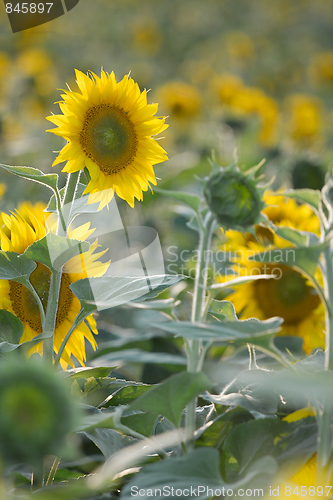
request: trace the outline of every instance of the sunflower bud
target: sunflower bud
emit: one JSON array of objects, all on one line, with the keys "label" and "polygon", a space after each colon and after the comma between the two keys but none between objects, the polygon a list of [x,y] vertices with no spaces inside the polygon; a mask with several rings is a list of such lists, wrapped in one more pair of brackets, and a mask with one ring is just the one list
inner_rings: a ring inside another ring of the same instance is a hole
[{"label": "sunflower bud", "polygon": [[264,203],[262,200],[263,188],[258,187],[255,181],[251,176],[252,172],[247,175],[241,173],[235,165],[224,168],[214,168],[213,172],[206,182],[204,190],[204,195],[209,208],[216,217],[219,224],[225,229],[233,229],[243,231],[247,230],[264,219],[260,213],[264,207]]},{"label": "sunflower bud", "polygon": [[32,465],[46,454],[57,454],[64,444],[64,438],[73,425],[74,409],[70,396],[63,384],[54,373],[49,370],[43,365],[30,362],[21,363],[10,361],[2,361],[0,368],[0,453],[4,461],[8,463],[15,461],[25,462]]}]

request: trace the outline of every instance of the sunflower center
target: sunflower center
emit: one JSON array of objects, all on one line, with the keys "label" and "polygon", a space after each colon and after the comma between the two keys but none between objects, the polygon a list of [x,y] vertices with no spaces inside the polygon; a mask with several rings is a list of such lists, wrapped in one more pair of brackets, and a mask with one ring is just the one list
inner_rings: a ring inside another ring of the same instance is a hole
[{"label": "sunflower center", "polygon": [[255,290],[257,299],[261,309],[262,309],[267,317],[275,316],[279,316],[284,319],[286,324],[292,324],[300,322],[319,306],[320,300],[313,287],[309,286],[306,279],[298,272],[284,265],[275,265],[273,266],[266,266],[267,274],[276,274],[277,279],[259,280],[255,283]]},{"label": "sunflower center", "polygon": [[[23,285],[14,281],[10,281],[10,290],[9,294],[14,313],[24,324],[28,323],[29,325],[37,334],[42,333],[42,327],[40,314],[38,305],[32,293]],[[51,272],[44,264],[37,263],[37,267],[30,276],[30,282],[35,289],[42,303],[45,313],[47,307],[51,277]],[[59,298],[59,304],[56,321],[57,328],[65,319],[73,301],[73,295],[69,286],[71,282],[68,274],[62,274],[61,284]]]},{"label": "sunflower center", "polygon": [[132,162],[136,154],[137,146],[137,138],[135,130],[125,111],[119,107],[106,104],[100,104],[89,109],[86,113],[80,137],[80,143],[87,156],[95,163],[99,166],[100,170],[106,174],[116,173],[124,168]]}]

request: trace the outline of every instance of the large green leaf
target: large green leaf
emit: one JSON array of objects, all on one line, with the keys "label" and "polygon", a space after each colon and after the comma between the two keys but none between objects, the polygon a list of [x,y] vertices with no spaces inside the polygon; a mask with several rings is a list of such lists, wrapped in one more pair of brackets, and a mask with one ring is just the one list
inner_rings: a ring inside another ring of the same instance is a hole
[{"label": "large green leaf", "polygon": [[171,376],[160,384],[152,388],[130,405],[130,409],[137,410],[147,411],[157,415],[163,415],[167,418],[177,427],[178,427],[182,411],[189,402],[195,397],[212,386],[212,384],[203,373],[192,373],[185,372]]},{"label": "large green leaf", "polygon": [[[313,209],[315,209],[318,213],[320,202],[321,196],[320,191],[316,190],[308,189],[291,189],[283,192],[283,196],[295,199],[308,205]],[[282,194],[278,193],[275,195],[279,196]]]},{"label": "large green leaf", "polygon": [[119,432],[112,429],[97,428],[91,431],[85,431],[84,433],[102,452],[106,459],[121,449],[132,444],[137,441],[137,440],[129,436],[125,436]]},{"label": "large green leaf", "polygon": [[24,326],[20,319],[10,312],[6,310],[0,310],[0,350],[2,346],[1,344],[4,342],[11,344],[19,344],[19,341],[23,333]]},{"label": "large green leaf", "polygon": [[54,173],[45,174],[41,171],[37,169],[32,167],[20,166],[11,166],[0,164],[0,168],[1,167],[10,172],[21,177],[28,179],[47,186],[53,190],[53,191],[57,191],[58,174]]},{"label": "large green leaf", "polygon": [[306,246],[317,244],[319,241],[319,237],[314,233],[302,231],[286,226],[276,226],[273,231],[279,236],[296,245],[301,247]]},{"label": "large green leaf", "polygon": [[236,459],[239,465],[239,472],[241,473],[250,465],[260,458],[266,455],[271,454],[274,447],[275,440],[283,435],[287,431],[288,423],[274,418],[263,418],[265,419],[252,420],[243,424],[238,425],[231,430],[226,440],[226,447]]},{"label": "large green leaf", "polygon": [[282,318],[274,317],[263,321],[253,319],[241,321],[227,320],[219,322],[195,323],[187,321],[176,321],[178,322],[168,321],[155,324],[154,326],[174,335],[194,339],[198,339],[215,341],[228,343],[240,340],[250,343],[257,337],[264,336],[276,333],[279,329],[283,321]]},{"label": "large green leaf", "polygon": [[314,277],[320,256],[329,242],[305,247],[294,248],[296,247],[284,248],[270,249],[264,252],[259,253],[249,258],[257,262],[276,264],[277,266],[282,264],[297,268],[309,276]]},{"label": "large green leaf", "polygon": [[219,454],[217,450],[212,448],[199,448],[187,453],[181,457],[160,461],[149,465],[145,467],[128,482],[123,488],[120,496],[121,500],[133,499],[137,494],[140,498],[147,499],[153,495],[155,499],[161,499],[168,495],[183,499],[196,497],[202,499],[218,496],[226,496],[226,492],[232,490],[237,494],[237,489],[244,487],[246,485],[258,475],[274,474],[277,468],[275,460],[271,457],[266,457],[266,462],[262,461],[244,478],[236,482],[228,484],[222,480],[219,470]]},{"label": "large green leaf", "polygon": [[0,251],[0,279],[2,279],[18,281],[22,283],[26,282],[30,275],[37,267],[35,262],[20,254],[13,252],[8,252]]},{"label": "large green leaf", "polygon": [[133,414],[128,415],[124,414],[122,418],[122,423],[134,431],[148,437],[152,435],[155,425],[157,418],[156,414],[151,412],[133,412]]},{"label": "large green leaf", "polygon": [[72,258],[89,250],[89,242],[74,240],[59,236],[51,232],[48,233],[48,234],[28,247],[22,255],[25,257],[43,264],[48,267],[57,271],[61,269],[62,266]]},{"label": "large green leaf", "polygon": [[171,275],[161,276],[149,276],[149,280],[145,277],[132,277],[128,276],[96,278],[83,279],[71,284],[70,287],[81,303],[82,310],[88,314],[98,309],[106,309],[118,306],[133,301],[137,302],[143,300],[153,298],[167,288],[180,281],[183,277],[176,275]]}]

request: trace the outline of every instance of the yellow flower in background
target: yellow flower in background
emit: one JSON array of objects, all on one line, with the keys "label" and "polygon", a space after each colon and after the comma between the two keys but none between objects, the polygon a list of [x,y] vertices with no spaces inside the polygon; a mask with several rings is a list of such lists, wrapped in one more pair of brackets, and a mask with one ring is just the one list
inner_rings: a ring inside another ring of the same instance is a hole
[{"label": "yellow flower in background", "polygon": [[[333,485],[333,474],[328,484],[317,484],[317,455],[315,452],[309,459],[296,473],[286,480],[285,479],[280,482],[277,480],[271,490],[279,493],[277,498],[285,500],[290,499],[297,499],[300,497],[307,499],[316,499],[327,495],[328,488],[325,488]],[[292,413],[282,419],[288,422],[295,422],[307,417],[316,415],[311,408],[303,408]],[[304,487],[302,492],[301,486]]]},{"label": "yellow flower in background", "polygon": [[171,82],[161,87],[158,91],[158,94],[161,101],[161,106],[163,106],[163,110],[172,117],[180,121],[186,121],[192,119],[200,112],[202,101],[199,91],[192,85],[182,82]]},{"label": "yellow flower in background", "polygon": [[239,61],[246,62],[252,62],[255,57],[255,51],[253,43],[250,37],[245,33],[241,31],[233,31],[226,34],[225,40],[227,52],[230,58],[236,60],[238,63]]},{"label": "yellow flower in background", "polygon": [[29,76],[35,77],[37,75],[41,73],[47,72],[52,66],[52,61],[44,50],[36,48],[31,48],[21,51],[16,61],[16,65],[19,71]]},{"label": "yellow flower in background", "polygon": [[213,86],[222,103],[227,106],[228,110],[239,116],[244,117],[251,115],[258,116],[260,123],[259,139],[262,145],[269,147],[275,145],[277,138],[277,128],[279,120],[279,108],[277,102],[272,98],[266,95],[262,89],[255,87],[247,87],[239,77],[229,74],[224,74],[214,79]]},{"label": "yellow flower in background", "polygon": [[321,104],[318,98],[304,94],[296,94],[287,99],[286,105],[289,115],[289,120],[288,127],[292,138],[298,141],[309,140],[313,140],[318,138],[322,128],[323,122]]},{"label": "yellow flower in background", "polygon": [[[60,291],[59,305],[54,336],[54,351],[57,353],[66,335],[80,310],[80,302],[72,292],[69,285],[77,280],[89,277],[97,277],[103,275],[109,265],[96,260],[106,252],[96,253],[97,239],[90,247],[88,251],[79,256],[73,258],[64,266]],[[9,215],[5,213],[0,213],[0,244],[3,251],[23,253],[29,245],[45,236],[47,232],[45,221],[44,204],[40,202],[33,205],[29,203],[22,203],[16,212]],[[30,291],[21,284],[10,280],[0,280],[0,309],[4,309],[16,315],[23,322],[24,330],[20,342],[30,340],[42,332],[41,319],[37,303]],[[91,315],[86,319],[87,323],[83,322],[75,329],[66,345],[61,361],[62,367],[66,368],[68,364],[74,366],[71,356],[75,357],[82,366],[86,360],[85,347],[85,339],[96,349],[97,345],[92,333],[97,334],[95,318]],[[30,276],[30,280],[42,302],[45,312],[47,306],[51,272],[44,264],[37,263],[37,267]],[[94,230],[89,229],[89,223],[69,232],[69,237],[82,241],[91,235]],[[42,354],[42,342],[30,350],[29,354],[36,352]]]},{"label": "yellow flower in background", "polygon": [[213,81],[213,86],[222,103],[228,105],[232,106],[235,99],[238,93],[244,88],[244,84],[242,80],[238,77],[232,74],[227,73],[217,76]]},{"label": "yellow flower in background", "polygon": [[133,208],[135,198],[142,201],[143,191],[147,191],[150,184],[157,185],[153,165],[167,160],[166,151],[152,138],[167,128],[163,118],[154,117],[158,108],[158,104],[148,104],[146,91],[141,92],[137,84],[126,75],[118,84],[113,73],[109,74],[103,71],[100,78],[91,72],[89,77],[79,71],[75,72],[80,93],[69,90],[62,95],[64,101],[59,104],[63,115],[51,115],[48,119],[58,127],[49,131],[64,138],[68,141],[53,164],[55,165],[67,160],[64,172],[76,172],[87,166],[91,179],[84,192],[90,194],[89,201],[93,203],[100,202],[101,209],[112,199],[114,191]]},{"label": "yellow flower in background", "polygon": [[333,83],[333,51],[327,51],[315,55],[310,65],[309,71],[310,73],[310,77],[316,84],[325,83]]},{"label": "yellow flower in background", "polygon": [[156,53],[159,49],[161,45],[162,39],[161,30],[152,18],[147,19],[143,19],[139,20],[131,25],[131,30],[133,34],[134,42],[134,48],[139,51],[148,55],[152,55]]},{"label": "yellow flower in background", "polygon": [[[243,276],[265,274],[275,274],[277,279],[258,280],[239,285],[228,298],[234,305],[237,313],[244,319],[255,317],[261,320],[274,316],[281,316],[284,320],[280,335],[294,335],[303,338],[304,343],[303,350],[307,353],[318,347],[325,348],[324,325],[324,308],[316,291],[302,274],[293,268],[276,262],[268,264],[249,260],[254,254],[275,248],[292,247],[291,243],[276,235],[270,230],[259,225],[255,227],[258,240],[248,233],[244,234],[234,231],[226,231],[225,235],[227,240],[223,250],[235,252],[233,268],[238,275]],[[263,211],[272,222],[278,226],[286,226],[300,230],[319,234],[320,225],[317,216],[305,205],[299,205],[293,200],[267,193],[263,198],[268,206]]]}]

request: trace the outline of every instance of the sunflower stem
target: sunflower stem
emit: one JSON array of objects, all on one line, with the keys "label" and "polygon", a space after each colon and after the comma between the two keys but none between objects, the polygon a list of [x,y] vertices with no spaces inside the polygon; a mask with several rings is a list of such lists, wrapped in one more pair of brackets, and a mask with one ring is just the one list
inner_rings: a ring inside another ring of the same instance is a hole
[{"label": "sunflower stem", "polygon": [[66,236],[68,228],[70,221],[70,216],[73,202],[78,185],[81,171],[77,171],[79,172],[69,173],[67,179],[64,196],[62,202],[61,207],[59,210],[59,215],[61,224],[58,225],[58,236]]},{"label": "sunflower stem", "polygon": [[90,313],[86,313],[81,309],[79,313],[76,317],[74,321],[66,335],[60,347],[55,359],[54,364],[55,369],[58,365],[60,361],[62,355],[64,351],[65,347],[71,336],[74,331],[79,325],[89,314]]},{"label": "sunflower stem", "polygon": [[[43,331],[48,337],[43,342],[43,357],[47,364],[53,364],[54,338],[59,301],[62,275],[62,269],[51,272],[51,279],[47,306]],[[76,172],[68,175],[65,192],[62,202],[61,207],[58,205],[60,223],[58,225],[57,235],[66,237],[70,219],[71,210],[80,177],[80,172]]]},{"label": "sunflower stem", "polygon": [[333,300],[333,258],[331,245],[329,244],[326,248],[323,253],[324,265],[325,272],[323,273],[324,285],[324,293],[326,301],[325,314],[326,338],[325,365],[326,370],[333,370],[333,316],[332,312]]},{"label": "sunflower stem", "polygon": [[[192,306],[192,313],[191,320],[193,323],[203,321],[206,311],[206,293],[209,259],[210,251],[211,241],[215,218],[210,212],[203,224],[203,228],[200,232],[199,251],[199,257],[197,262],[195,282]],[[202,341],[193,339],[188,342],[187,346],[187,356],[188,360],[187,367],[187,371],[191,373],[197,373],[201,368],[203,361],[201,357],[202,345]],[[196,407],[197,399],[195,398],[187,405],[185,426],[186,446],[187,450],[194,449],[194,435],[195,429]]]}]

